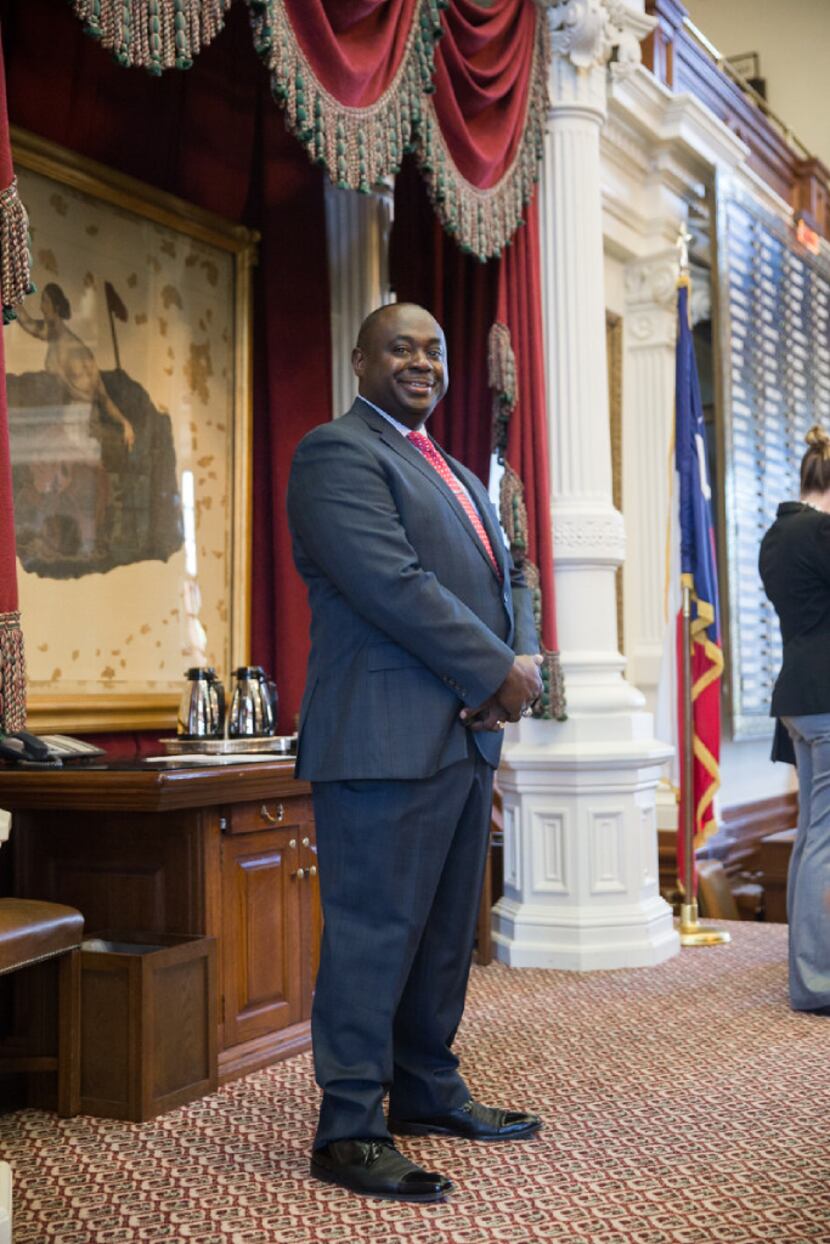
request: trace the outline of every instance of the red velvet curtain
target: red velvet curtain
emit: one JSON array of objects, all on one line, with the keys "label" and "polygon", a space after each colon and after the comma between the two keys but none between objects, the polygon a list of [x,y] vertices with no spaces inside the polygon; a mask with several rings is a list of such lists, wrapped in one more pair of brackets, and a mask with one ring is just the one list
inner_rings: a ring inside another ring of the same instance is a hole
[{"label": "red velvet curtain", "polygon": [[6,49],[9,109],[12,122],[262,232],[260,263],[255,275],[254,494],[252,656],[275,674],[281,696],[280,730],[290,731],[301,695],[308,647],[308,617],[305,593],[291,561],[284,504],[288,465],[297,441],[312,426],[330,417],[330,334],[322,175],[282,125],[282,115],[269,96],[266,73],[252,53],[246,7],[233,6],[225,30],[186,73],[172,72],[159,78],[121,68],[83,30],[66,5],[52,0],[1,1],[0,6]]},{"label": "red velvet curtain", "polygon": [[479,189],[490,188],[500,181],[514,160],[522,138],[530,88],[537,17],[533,0],[494,0],[486,9],[476,0],[454,0],[442,16],[443,35],[436,48],[434,105],[441,131],[453,159],[462,175]]},{"label": "red velvet curtain", "polygon": [[256,331],[255,372],[252,647],[253,661],[275,672],[280,698],[279,727],[281,733],[293,733],[305,683],[310,627],[306,589],[294,568],[286,514],[286,492],[291,461],[299,440],[312,427],[331,418],[331,336],[322,171],[310,168],[304,152],[286,131],[280,112],[267,97],[262,112],[262,151],[268,153],[261,165],[261,208],[255,217],[262,235],[260,271],[255,300]]},{"label": "red velvet curtain", "polygon": [[488,386],[487,343],[488,332],[496,316],[498,265],[494,262],[483,264],[470,255],[463,253],[441,226],[428,199],[426,189],[413,160],[407,158],[396,181],[394,218],[390,252],[390,279],[397,300],[415,302],[427,308],[444,328],[448,349],[450,386],[447,394],[430,420],[430,431],[448,452],[468,466],[487,484],[490,466],[493,395]]},{"label": "red velvet curtain", "polygon": [[403,59],[419,0],[282,0],[292,30],[314,75],[340,104],[353,108],[364,108],[376,102],[392,83]]},{"label": "red velvet curtain", "polygon": [[548,650],[557,650],[551,521],[546,390],[543,346],[544,338],[541,291],[541,262],[538,203],[535,197],[526,210],[526,227],[517,232],[514,242],[505,252],[499,264],[498,319],[509,328],[515,357],[518,399],[509,423],[506,459],[522,480],[528,521],[528,557],[539,569],[542,600],[542,642]]}]

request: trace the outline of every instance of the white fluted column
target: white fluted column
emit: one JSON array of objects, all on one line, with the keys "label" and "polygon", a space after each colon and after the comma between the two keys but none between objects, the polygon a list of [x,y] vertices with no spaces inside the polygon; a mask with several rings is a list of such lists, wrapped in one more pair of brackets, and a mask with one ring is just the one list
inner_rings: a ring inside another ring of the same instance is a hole
[{"label": "white fluted column", "polygon": [[625,291],[623,384],[622,483],[628,538],[628,557],[632,570],[624,569],[624,619],[628,675],[646,695],[650,708],[654,707],[664,641],[664,608],[667,530],[674,403],[678,253],[676,248],[628,264],[625,271]]},{"label": "white fluted column", "polygon": [[623,519],[612,504],[610,437],[606,360],[599,137],[606,113],[608,61],[615,50],[617,72],[639,61],[639,43],[652,21],[619,0],[561,0],[548,8],[554,51],[550,83],[551,100],[540,200],[544,244],[543,267],[557,621],[570,718],[564,724],[525,720],[510,731],[500,776],[505,812],[505,893],[493,912],[496,955],[510,964],[583,970],[655,964],[680,949],[670,911],[658,891],[655,795],[660,769],[670,750],[655,740],[641,693],[624,679],[616,632],[615,573],[625,552]]},{"label": "white fluted column", "polygon": [[366,195],[336,187],[327,181],[325,193],[326,223],[329,270],[332,347],[332,413],[335,418],[350,407],[357,393],[357,381],[351,369],[351,354],[360,324],[369,312],[393,299],[389,284],[388,253],[393,211],[393,193],[391,188]]}]

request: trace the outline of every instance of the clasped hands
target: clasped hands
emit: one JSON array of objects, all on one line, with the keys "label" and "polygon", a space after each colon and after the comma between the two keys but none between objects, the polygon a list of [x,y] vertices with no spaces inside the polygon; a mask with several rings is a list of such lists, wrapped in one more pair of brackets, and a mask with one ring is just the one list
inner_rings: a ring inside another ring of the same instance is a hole
[{"label": "clasped hands", "polygon": [[490,731],[503,729],[506,721],[516,722],[527,712],[540,695],[543,689],[539,668],[544,660],[540,654],[516,656],[512,667],[503,683],[489,699],[474,709],[463,708],[459,717],[469,729],[475,731]]}]

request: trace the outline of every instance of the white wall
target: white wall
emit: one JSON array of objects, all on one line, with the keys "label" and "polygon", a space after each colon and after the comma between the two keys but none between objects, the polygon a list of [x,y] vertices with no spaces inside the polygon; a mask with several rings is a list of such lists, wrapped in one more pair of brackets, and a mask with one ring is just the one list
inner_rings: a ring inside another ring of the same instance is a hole
[{"label": "white wall", "polygon": [[721,809],[744,803],[781,795],[796,788],[795,771],[792,766],[780,763],[773,764],[770,760],[771,739],[733,741],[729,736],[728,722],[724,720],[720,762],[721,786],[718,798]]},{"label": "white wall", "polygon": [[830,0],[756,0],[684,0],[692,21],[725,56],[749,52],[759,52],[762,76],[767,80],[767,99],[771,108],[794,132],[810,151],[830,167],[830,75],[827,70],[830,50]]}]

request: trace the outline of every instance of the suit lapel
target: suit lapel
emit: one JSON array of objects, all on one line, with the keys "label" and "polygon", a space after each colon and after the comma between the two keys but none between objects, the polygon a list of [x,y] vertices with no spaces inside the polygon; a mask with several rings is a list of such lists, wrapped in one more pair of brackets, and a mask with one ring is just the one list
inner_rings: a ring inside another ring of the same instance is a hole
[{"label": "suit lapel", "polygon": [[[380,437],[387,446],[418,471],[443,498],[473,543],[491,573],[497,574],[480,539],[463,508],[452,491],[435,469],[413,445],[394,427],[367,403],[358,398],[348,413],[359,415]],[[494,532],[488,511],[490,507],[476,504],[481,483],[475,476],[443,450],[437,443],[433,442],[452,470],[462,481],[473,499],[500,567],[503,576],[506,571],[503,542],[500,531]]]}]

